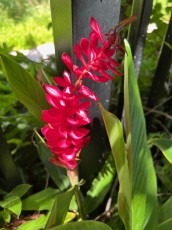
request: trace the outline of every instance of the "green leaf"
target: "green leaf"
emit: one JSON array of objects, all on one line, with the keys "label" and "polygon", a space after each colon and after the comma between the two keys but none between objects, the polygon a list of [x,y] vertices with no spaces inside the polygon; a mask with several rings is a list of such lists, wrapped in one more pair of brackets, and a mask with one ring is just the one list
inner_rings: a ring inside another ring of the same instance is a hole
[{"label": "green leaf", "polygon": [[45,210],[50,210],[52,209],[55,198],[60,192],[58,189],[48,188],[44,190],[30,196],[22,201],[22,209],[25,210],[40,210],[38,211]]},{"label": "green leaf", "polygon": [[5,74],[7,79],[20,102],[27,107],[28,111],[39,120],[40,120],[41,115],[41,111],[49,107],[45,97],[45,93],[43,89],[35,79],[24,69],[15,61],[8,55],[0,54],[2,67],[4,74]]},{"label": "green leaf", "polygon": [[14,196],[21,197],[27,193],[28,191],[32,186],[33,185],[26,184],[23,184],[16,186],[11,192],[6,195],[6,197]]},{"label": "green leaf", "polygon": [[128,158],[130,177],[130,182],[132,190],[132,230],[149,229],[156,229],[157,215],[157,190],[156,177],[152,159],[149,148],[147,142],[145,120],[142,106],[138,87],[135,74],[131,51],[128,43],[125,39],[126,52],[125,56],[124,71],[125,75],[124,84],[124,107],[125,115],[126,137],[127,142]]},{"label": "green leaf", "polygon": [[4,221],[5,222],[9,223],[11,219],[11,217],[10,212],[6,209],[4,209],[4,210],[0,212],[0,223],[2,218]]},{"label": "green leaf", "polygon": [[53,208],[51,212],[50,216],[46,225],[45,230],[50,228],[64,223],[69,207],[71,200],[74,194],[76,189],[78,189],[78,187],[76,186],[66,192],[61,194],[57,196],[53,206]]},{"label": "green leaf", "polygon": [[156,229],[161,230],[168,230],[172,229],[172,197],[170,197],[162,206],[160,209],[158,217],[158,228]]},{"label": "green leaf", "polygon": [[7,198],[0,202],[0,205],[2,208],[10,210],[12,212],[17,215],[18,218],[21,212],[22,204],[20,198],[16,196],[11,196]]},{"label": "green leaf", "polygon": [[66,223],[68,224],[58,226],[50,229],[48,230],[112,230],[109,226],[101,222],[95,221],[79,221],[81,222]]},{"label": "green leaf", "polygon": [[50,151],[46,146],[45,142],[44,141],[38,133],[36,131],[36,137],[38,152],[39,156],[51,178],[61,191],[63,191],[69,187],[70,183],[65,169],[56,165],[54,165],[51,163],[50,163],[48,159],[53,157],[52,153]]},{"label": "green leaf", "polygon": [[130,183],[129,172],[128,163],[125,151],[125,146],[123,136],[122,127],[120,122],[116,116],[111,113],[107,111],[105,111],[101,104],[99,107],[101,111],[106,129],[111,147],[112,149],[112,153],[115,163],[119,181],[120,186],[118,196],[118,204],[119,214],[124,223],[126,229],[131,229],[131,192]]},{"label": "green leaf", "polygon": [[3,189],[9,191],[16,185],[21,183],[21,179],[18,171],[14,161],[10,152],[9,147],[5,138],[3,134],[3,131],[1,127],[0,128],[0,172],[1,176],[0,181],[0,185],[1,189]]},{"label": "green leaf", "polygon": [[167,160],[172,164],[172,141],[171,139],[163,138],[160,138],[152,140],[151,144],[155,145],[156,146],[160,149]]},{"label": "green leaf", "polygon": [[109,156],[104,165],[102,169],[99,173],[97,177],[93,180],[91,189],[87,192],[86,198],[84,200],[83,206],[85,210],[85,213],[89,213],[93,211],[101,204],[110,188],[115,174],[115,169],[113,166],[114,162],[111,161],[113,160],[111,156]]},{"label": "green leaf", "polygon": [[[35,230],[44,229],[44,227],[46,223],[47,219],[50,216],[41,214],[38,215],[39,214],[35,215],[35,219],[30,220],[25,222],[25,223],[22,224],[17,227],[17,230]],[[33,219],[33,216],[32,217]]]}]

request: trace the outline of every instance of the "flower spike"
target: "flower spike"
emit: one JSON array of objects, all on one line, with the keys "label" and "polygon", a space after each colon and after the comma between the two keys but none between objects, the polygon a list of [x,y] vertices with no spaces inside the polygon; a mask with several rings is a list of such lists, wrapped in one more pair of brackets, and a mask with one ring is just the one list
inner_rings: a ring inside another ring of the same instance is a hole
[{"label": "flower spike", "polygon": [[[119,32],[124,26],[135,20],[134,16],[120,23],[114,29],[110,30],[105,40],[98,22],[92,16],[90,19],[90,23],[91,31],[89,39],[86,38],[82,38],[79,44],[74,44],[74,53],[81,63],[81,66],[75,65],[69,55],[65,53],[62,54],[62,60],[69,70],[70,73],[65,70],[62,78],[58,76],[54,77],[54,82],[58,85],[51,85],[45,84],[44,87],[47,100],[51,107],[51,108],[42,112],[42,119],[46,124],[41,130],[46,139],[46,142],[53,155],[52,159],[49,159],[51,163],[72,170],[76,168],[78,163],[80,152],[88,143],[90,139],[88,125],[92,121],[89,115],[89,111],[92,101],[98,102],[99,100],[95,93],[90,90],[89,87],[84,85],[85,77],[97,82],[103,83],[114,79],[110,72],[119,76],[123,75],[116,69],[121,65],[113,58],[118,49],[123,54],[125,50],[119,43],[120,41]],[[73,84],[71,74],[76,78],[75,82]]]}]

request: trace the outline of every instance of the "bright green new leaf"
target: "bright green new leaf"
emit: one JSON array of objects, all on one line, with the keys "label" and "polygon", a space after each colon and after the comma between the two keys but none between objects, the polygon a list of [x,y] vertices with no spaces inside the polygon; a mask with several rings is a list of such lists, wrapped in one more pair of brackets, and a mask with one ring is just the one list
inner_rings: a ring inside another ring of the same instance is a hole
[{"label": "bright green new leaf", "polygon": [[40,158],[45,167],[51,178],[60,190],[63,191],[68,188],[70,183],[65,169],[56,165],[53,165],[53,164],[49,162],[49,158],[52,158],[53,156],[49,149],[47,147],[44,141],[38,133],[36,131],[36,137],[38,152]]},{"label": "bright green new leaf", "polygon": [[4,221],[5,222],[9,223],[11,219],[11,217],[10,212],[6,209],[4,209],[4,210],[0,212],[0,221],[1,223],[3,218]]},{"label": "bright green new leaf", "polygon": [[118,204],[119,214],[124,223],[126,229],[131,229],[131,192],[130,183],[129,172],[128,163],[125,150],[125,146],[123,136],[122,127],[120,122],[116,116],[111,113],[107,111],[100,104],[100,109],[102,114],[109,140],[112,150],[113,157],[115,162],[117,172],[120,186],[118,196]]},{"label": "bright green new leaf", "polygon": [[39,120],[40,120],[41,115],[41,111],[49,107],[45,97],[45,93],[43,89],[37,81],[23,68],[15,61],[8,55],[0,54],[2,67],[4,73],[6,77],[17,97],[20,102],[27,107],[28,111]]},{"label": "bright green new leaf", "polygon": [[160,209],[158,217],[158,228],[156,229],[161,230],[168,230],[172,229],[172,197],[170,197],[162,206]]},{"label": "bright green new leaf", "polygon": [[46,223],[48,216],[49,215],[39,214],[34,214],[36,215],[31,217],[36,219],[29,220],[22,224],[17,227],[17,230],[35,230],[44,229],[44,227]]},{"label": "bright green new leaf", "polygon": [[69,207],[71,200],[74,194],[76,189],[78,189],[78,187],[76,186],[64,193],[58,195],[55,200],[51,213],[46,225],[45,230],[47,230],[52,227],[54,227],[58,225],[63,224],[65,220]]},{"label": "bright green new leaf", "polygon": [[16,215],[18,218],[21,212],[22,207],[22,203],[19,197],[15,196],[11,196],[7,198],[2,201],[0,201],[0,206],[5,209],[9,210],[13,213],[16,214]]},{"label": "bright green new leaf", "polygon": [[124,82],[124,106],[125,118],[126,136],[128,156],[129,167],[130,175],[130,181],[132,192],[132,230],[149,229],[156,229],[157,213],[157,190],[156,177],[152,159],[149,148],[147,142],[145,120],[142,106],[139,91],[135,74],[131,51],[128,43],[125,39],[126,55],[125,53],[124,74],[125,75]]},{"label": "bright green new leaf", "polygon": [[6,195],[6,197],[15,196],[20,197],[20,198],[28,192],[28,191],[32,186],[33,185],[25,184],[20,184],[22,185],[17,185],[11,192]]},{"label": "bright green new leaf", "polygon": [[170,163],[172,164],[172,141],[171,139],[163,138],[157,138],[159,139],[155,139],[150,143],[156,146],[161,150],[163,154]]},{"label": "bright green new leaf", "polygon": [[104,165],[102,169],[99,173],[97,177],[93,180],[91,189],[87,192],[86,199],[85,197],[83,205],[85,212],[85,213],[89,213],[95,210],[102,202],[110,188],[115,174],[115,169],[113,166],[114,162],[111,161],[113,160],[111,156],[109,156]]},{"label": "bright green new leaf", "polygon": [[48,188],[44,190],[32,195],[28,197],[22,201],[22,209],[25,210],[35,210],[39,211],[44,210],[52,210],[53,205],[55,198],[60,192],[58,189]]},{"label": "bright green new leaf", "polygon": [[49,229],[47,230],[112,230],[109,226],[101,222],[95,221],[82,221],[78,222],[69,223],[62,225]]}]

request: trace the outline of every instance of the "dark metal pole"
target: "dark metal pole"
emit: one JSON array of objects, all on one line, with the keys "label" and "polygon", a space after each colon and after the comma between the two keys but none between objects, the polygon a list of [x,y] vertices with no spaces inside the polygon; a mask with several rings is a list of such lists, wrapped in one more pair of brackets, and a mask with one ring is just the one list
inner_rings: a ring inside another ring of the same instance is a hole
[{"label": "dark metal pole", "polygon": [[[166,34],[164,41],[167,42],[163,44],[161,51],[161,55],[160,55],[156,70],[154,76],[148,99],[147,106],[150,109],[157,105],[158,102],[161,96],[163,91],[163,87],[168,75],[172,61],[172,50],[169,48],[166,43],[170,44],[172,47],[172,14],[171,16]],[[147,128],[150,132],[153,117],[154,117],[152,113],[150,113],[147,117]]]}]

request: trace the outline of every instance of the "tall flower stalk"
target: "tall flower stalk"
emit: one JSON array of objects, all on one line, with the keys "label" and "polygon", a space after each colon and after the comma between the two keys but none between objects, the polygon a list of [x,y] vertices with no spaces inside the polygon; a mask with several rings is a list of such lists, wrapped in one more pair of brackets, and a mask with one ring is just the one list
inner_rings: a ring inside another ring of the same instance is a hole
[{"label": "tall flower stalk", "polygon": [[[120,44],[120,38],[119,33],[123,26],[128,24],[136,18],[132,17],[118,24],[114,29],[110,30],[105,39],[98,23],[92,16],[90,22],[91,31],[89,39],[85,38],[81,39],[79,44],[75,44],[73,50],[76,56],[82,64],[81,67],[74,64],[70,56],[64,52],[62,55],[62,60],[68,68],[69,72],[65,70],[63,73],[63,77],[54,77],[54,81],[57,85],[51,85],[45,84],[44,88],[46,92],[46,97],[48,102],[52,107],[48,110],[44,110],[42,114],[42,120],[47,123],[42,129],[42,133],[46,139],[48,148],[50,149],[54,157],[48,160],[52,163],[61,166],[67,169],[67,173],[72,186],[78,184],[77,166],[79,161],[79,156],[81,151],[90,139],[88,126],[92,120],[89,116],[89,111],[92,101],[98,102],[99,100],[96,94],[89,89],[84,83],[84,79],[90,79],[96,82],[103,83],[115,79],[110,74],[121,76],[122,74],[118,71],[119,63],[113,58],[117,51],[120,51],[123,56],[125,50]],[[80,192],[77,190],[75,195],[77,201],[81,219],[85,218],[84,211],[82,205]],[[74,84],[72,81],[71,73],[75,79]]]}]

